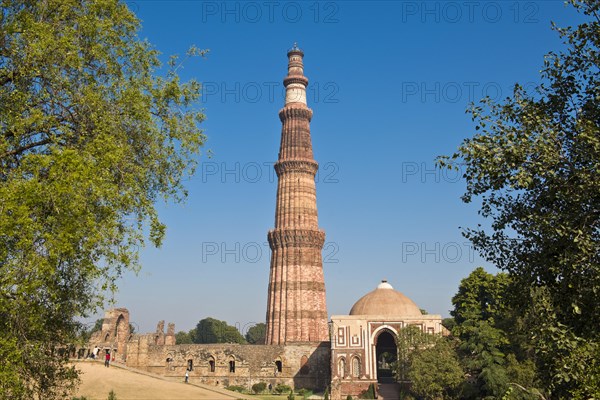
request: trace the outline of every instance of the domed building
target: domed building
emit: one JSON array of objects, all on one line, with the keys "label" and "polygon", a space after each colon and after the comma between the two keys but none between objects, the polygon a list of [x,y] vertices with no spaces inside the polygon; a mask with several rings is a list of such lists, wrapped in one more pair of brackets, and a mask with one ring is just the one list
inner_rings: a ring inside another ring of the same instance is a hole
[{"label": "domed building", "polygon": [[351,309],[349,315],[335,315],[331,317],[331,384],[332,398],[344,398],[349,394],[355,396],[368,389],[370,384],[393,383],[391,363],[395,360],[397,355],[396,336],[401,328],[411,325],[419,327],[423,332],[434,334],[447,334],[446,330],[442,325],[441,315],[424,315],[416,304],[409,298],[392,287],[387,281],[383,280],[376,288],[359,299]]}]

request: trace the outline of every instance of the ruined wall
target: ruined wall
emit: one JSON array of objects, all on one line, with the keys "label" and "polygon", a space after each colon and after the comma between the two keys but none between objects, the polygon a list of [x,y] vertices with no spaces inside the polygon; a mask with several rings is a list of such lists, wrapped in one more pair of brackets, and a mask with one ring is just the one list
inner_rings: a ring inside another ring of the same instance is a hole
[{"label": "ruined wall", "polygon": [[274,387],[281,382],[296,388],[305,388],[322,391],[330,382],[330,342],[282,345],[199,344],[187,345],[153,345],[152,335],[136,335],[128,344],[128,356],[127,365],[175,379],[183,379],[186,369],[191,367],[190,381],[223,387],[234,385],[250,388],[254,383],[263,382],[269,383]]},{"label": "ruined wall", "polygon": [[101,330],[93,333],[89,341],[87,352],[92,348],[96,346],[103,350],[110,350],[112,354],[113,359],[120,361],[126,360],[127,343],[130,338],[129,315],[129,311],[125,308],[115,308],[105,311],[104,317]]}]

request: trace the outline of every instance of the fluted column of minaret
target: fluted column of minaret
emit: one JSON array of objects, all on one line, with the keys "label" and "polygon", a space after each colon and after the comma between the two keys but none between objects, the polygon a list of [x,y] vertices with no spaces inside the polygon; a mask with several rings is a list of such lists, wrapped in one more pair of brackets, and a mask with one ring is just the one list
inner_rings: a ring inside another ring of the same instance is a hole
[{"label": "fluted column of minaret", "polygon": [[267,323],[266,344],[280,344],[292,342],[312,342],[329,340],[328,333],[324,281],[322,263],[322,250],[325,238],[324,232],[319,230],[316,198],[315,177],[318,166],[313,156],[310,132],[310,123],[313,113],[306,105],[306,88],[308,81],[303,72],[303,52],[295,46],[288,53],[288,74],[284,80],[286,91],[285,106],[279,113],[282,124],[281,143],[278,160],[275,165],[278,181],[275,221],[275,229],[269,232],[268,239],[272,251],[267,312]]}]

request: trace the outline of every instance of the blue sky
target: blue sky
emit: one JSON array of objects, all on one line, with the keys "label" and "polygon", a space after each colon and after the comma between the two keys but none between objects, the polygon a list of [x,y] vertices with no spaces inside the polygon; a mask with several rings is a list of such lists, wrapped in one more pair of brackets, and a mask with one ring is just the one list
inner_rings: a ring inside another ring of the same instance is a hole
[{"label": "blue sky", "polygon": [[129,308],[132,322],[142,331],[152,331],[159,319],[175,322],[177,330],[189,330],[203,317],[211,316],[239,326],[242,331],[265,318],[270,255],[265,236],[274,223],[276,178],[271,165],[277,158],[281,126],[277,114],[283,103],[283,83],[287,65],[286,52],[296,41],[305,52],[305,73],[310,81],[307,100],[314,113],[311,128],[315,158],[320,164],[317,188],[320,227],[328,234],[323,254],[329,314],[346,314],[357,299],[374,288],[383,277],[427,311],[447,317],[459,282],[480,264],[494,271],[473,252],[458,228],[479,224],[476,205],[465,205],[459,200],[465,185],[454,173],[434,170],[435,157],[453,152],[464,138],[473,135],[474,125],[465,111],[469,103],[487,95],[499,99],[508,96],[515,81],[528,86],[538,81],[544,53],[561,48],[559,36],[550,29],[550,20],[561,26],[576,24],[580,17],[561,1],[339,1],[269,1],[247,2],[138,0],[128,3],[142,21],[141,37],[148,39],[163,55],[182,54],[192,45],[211,50],[206,59],[188,59],[180,70],[183,79],[195,78],[204,83],[202,103],[207,118],[203,125],[208,138],[196,175],[186,183],[190,195],[185,205],[158,205],[160,213],[169,230],[161,249],[145,248],[141,254],[143,269],[138,275],[127,273],[120,282],[114,304]]}]

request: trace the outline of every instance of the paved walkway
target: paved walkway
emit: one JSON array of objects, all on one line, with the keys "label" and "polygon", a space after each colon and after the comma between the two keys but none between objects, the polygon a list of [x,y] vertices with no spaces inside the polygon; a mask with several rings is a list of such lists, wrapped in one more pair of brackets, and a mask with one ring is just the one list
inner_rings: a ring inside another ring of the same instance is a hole
[{"label": "paved walkway", "polygon": [[176,382],[159,375],[135,369],[116,362],[111,363],[110,368],[105,368],[102,360],[86,360],[74,362],[75,366],[83,372],[82,381],[77,393],[78,396],[85,396],[90,400],[98,399],[105,400],[110,390],[114,390],[119,400],[169,400],[214,399],[225,400],[236,399],[257,400],[250,396],[211,386],[195,383],[186,384],[182,381]]}]

